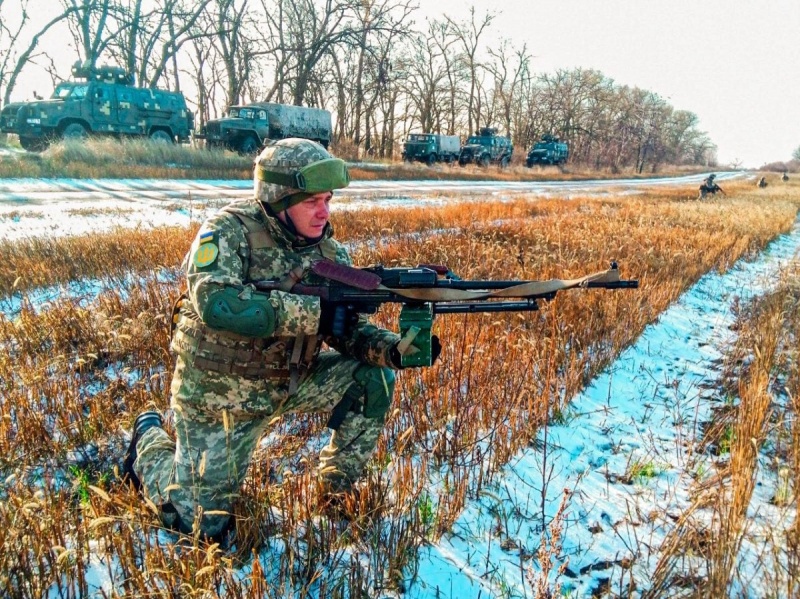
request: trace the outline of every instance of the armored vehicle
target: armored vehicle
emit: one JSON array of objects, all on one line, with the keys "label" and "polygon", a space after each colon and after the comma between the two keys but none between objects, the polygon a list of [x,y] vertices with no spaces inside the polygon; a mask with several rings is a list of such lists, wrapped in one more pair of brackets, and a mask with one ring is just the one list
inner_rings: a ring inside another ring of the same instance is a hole
[{"label": "armored vehicle", "polygon": [[188,109],[182,93],[149,88],[136,88],[132,76],[119,67],[81,65],[76,63],[71,70],[75,80],[60,83],[49,100],[15,103],[6,106],[1,113],[0,131],[17,134],[23,148],[38,151],[45,149],[52,141],[62,138],[83,138],[90,134],[123,137],[145,137],[164,142],[187,141],[194,126],[194,116]]},{"label": "armored vehicle", "polygon": [[460,137],[428,133],[423,134],[410,134],[404,144],[402,156],[404,161],[422,161],[431,166],[440,161],[449,163],[458,159],[461,147]]},{"label": "armored vehicle", "polygon": [[222,147],[246,155],[255,154],[267,141],[291,137],[299,137],[314,140],[327,148],[330,142],[332,125],[330,112],[323,109],[264,102],[238,106],[230,106],[226,117],[209,121],[197,138],[205,139],[207,147]]},{"label": "armored vehicle", "polygon": [[569,149],[568,144],[559,140],[559,138],[549,134],[544,134],[540,141],[536,142],[529,152],[526,161],[526,166],[531,167],[535,164],[550,165],[558,165],[566,162],[569,155]]},{"label": "armored vehicle", "polygon": [[505,167],[509,165],[513,152],[513,145],[508,137],[497,135],[496,129],[486,127],[478,130],[474,136],[469,137],[466,143],[461,149],[458,160],[461,167],[472,162],[480,166],[485,167],[492,163]]}]

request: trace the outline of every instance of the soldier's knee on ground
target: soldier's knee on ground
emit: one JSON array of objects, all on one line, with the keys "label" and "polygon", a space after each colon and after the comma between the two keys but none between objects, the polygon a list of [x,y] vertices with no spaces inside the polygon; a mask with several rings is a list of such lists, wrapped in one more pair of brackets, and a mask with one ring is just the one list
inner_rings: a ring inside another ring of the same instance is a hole
[{"label": "soldier's knee on ground", "polygon": [[354,372],[353,377],[364,391],[364,399],[363,414],[365,418],[383,420],[390,407],[394,391],[395,381],[394,371],[387,368],[363,365]]}]

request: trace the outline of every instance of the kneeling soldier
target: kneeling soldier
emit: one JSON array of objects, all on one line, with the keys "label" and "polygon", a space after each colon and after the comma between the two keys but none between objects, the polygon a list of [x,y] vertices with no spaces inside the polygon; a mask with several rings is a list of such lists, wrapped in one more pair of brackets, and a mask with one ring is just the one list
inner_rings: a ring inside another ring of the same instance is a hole
[{"label": "kneeling soldier", "polygon": [[[378,441],[392,400],[396,370],[400,368],[399,335],[370,324],[364,316],[349,315],[343,336],[333,337],[334,306],[319,298],[290,292],[295,283],[319,284],[308,268],[322,257],[347,265],[352,262],[344,246],[334,240],[329,220],[332,191],[350,184],[345,162],[332,157],[323,146],[305,139],[282,139],[267,146],[256,160],[254,172],[255,198],[230,204],[203,223],[184,262],[188,289],[176,307],[171,348],[177,354],[171,392],[176,440],[165,432],[159,412],[139,414],[123,469],[129,480],[160,508],[164,524],[186,533],[198,530],[210,538],[219,537],[231,524],[230,511],[257,445],[273,418],[288,413],[329,412],[332,437],[320,454],[319,475],[330,493],[344,492],[359,478]],[[280,280],[282,290],[259,292],[252,283],[259,280]],[[435,337],[431,340],[434,361],[442,348]],[[323,342],[332,349],[321,350]]]}]

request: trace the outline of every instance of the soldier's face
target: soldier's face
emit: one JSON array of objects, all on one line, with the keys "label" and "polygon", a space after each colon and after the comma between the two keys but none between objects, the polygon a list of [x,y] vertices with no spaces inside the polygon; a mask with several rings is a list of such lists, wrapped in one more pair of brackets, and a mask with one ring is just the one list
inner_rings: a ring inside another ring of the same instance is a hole
[{"label": "soldier's face", "polygon": [[333,196],[332,192],[322,192],[309,197],[303,201],[288,208],[286,212],[294,223],[299,235],[307,239],[313,239],[321,236],[329,219],[330,213],[330,202]]}]

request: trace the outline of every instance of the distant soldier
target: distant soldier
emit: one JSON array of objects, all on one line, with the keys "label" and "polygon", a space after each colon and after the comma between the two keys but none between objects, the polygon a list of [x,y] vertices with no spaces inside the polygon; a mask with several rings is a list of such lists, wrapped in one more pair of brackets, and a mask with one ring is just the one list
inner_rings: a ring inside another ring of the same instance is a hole
[{"label": "distant soldier", "polygon": [[763,175],[758,182],[757,185],[759,188],[763,188],[767,187],[768,184],[765,177]]},{"label": "distant soldier", "polygon": [[788,174],[785,170],[781,178],[783,182],[787,182],[789,179]]},{"label": "distant soldier", "polygon": [[719,185],[717,185],[715,181],[716,175],[712,173],[706,178],[699,188],[699,195],[698,199],[700,200],[704,199],[707,194],[711,194],[713,195],[720,191],[724,195],[726,194]]}]

